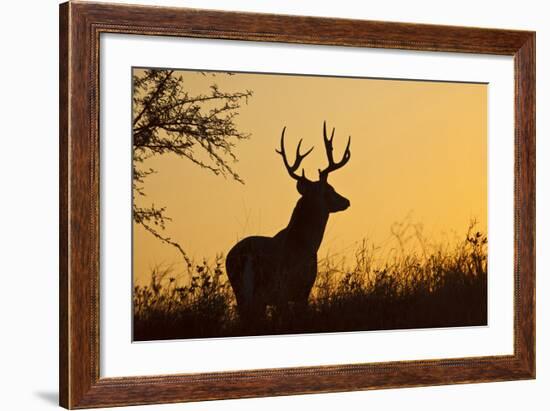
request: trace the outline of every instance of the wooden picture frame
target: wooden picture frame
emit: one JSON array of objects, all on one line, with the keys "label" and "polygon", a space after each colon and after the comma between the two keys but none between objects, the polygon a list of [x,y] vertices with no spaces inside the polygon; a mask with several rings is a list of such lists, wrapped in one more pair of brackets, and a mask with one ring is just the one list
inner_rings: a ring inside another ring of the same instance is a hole
[{"label": "wooden picture frame", "polygon": [[[528,379],[535,378],[535,32],[291,16],[197,10],[193,9],[69,2],[60,6],[60,372],[60,405],[67,408],[84,408],[329,392]],[[513,56],[515,76],[515,139],[514,340],[514,355],[468,358],[289,368],[169,375],[149,377],[100,378],[99,361],[100,343],[99,334],[99,54],[101,33],[118,33],[215,39],[246,40],[443,52],[477,53]]]}]

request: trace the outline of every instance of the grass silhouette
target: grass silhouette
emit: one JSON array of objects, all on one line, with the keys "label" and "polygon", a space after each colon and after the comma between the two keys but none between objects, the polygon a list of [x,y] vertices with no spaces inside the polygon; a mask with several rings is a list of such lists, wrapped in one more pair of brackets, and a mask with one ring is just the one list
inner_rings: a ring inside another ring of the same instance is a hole
[{"label": "grass silhouette", "polygon": [[[420,226],[403,223],[393,225],[392,230],[395,247],[389,248],[385,255],[377,248],[364,241],[357,247],[354,263],[348,264],[337,256],[328,256],[319,261],[318,274],[306,310],[295,310],[291,305],[288,309],[291,315],[277,315],[269,306],[265,320],[252,326],[241,323],[237,314],[235,298],[224,270],[223,256],[219,255],[211,265],[206,260],[198,264],[189,264],[185,273],[176,275],[170,267],[153,269],[149,285],[133,287],[134,341],[284,334],[423,328],[487,325],[487,235],[476,230],[472,221],[464,238],[453,243],[428,244],[422,235]],[[416,247],[410,247],[411,239],[415,241]]]}]

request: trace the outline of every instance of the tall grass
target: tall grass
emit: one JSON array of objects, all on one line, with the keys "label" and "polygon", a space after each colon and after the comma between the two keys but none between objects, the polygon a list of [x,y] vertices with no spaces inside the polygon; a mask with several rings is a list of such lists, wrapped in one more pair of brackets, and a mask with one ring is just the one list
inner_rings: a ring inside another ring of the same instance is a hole
[{"label": "tall grass", "polygon": [[393,227],[393,246],[378,248],[365,241],[358,245],[353,262],[348,263],[337,255],[329,255],[319,261],[318,275],[307,308],[283,318],[271,314],[269,306],[266,320],[251,329],[239,321],[234,295],[224,270],[223,257],[219,254],[213,263],[188,264],[186,272],[176,275],[170,267],[153,269],[149,285],[134,287],[134,340],[151,340],[297,333],[354,331],[486,325],[487,321],[487,236],[476,230],[473,222],[463,239],[451,243],[429,244],[423,236],[419,227],[411,224],[398,224]]}]

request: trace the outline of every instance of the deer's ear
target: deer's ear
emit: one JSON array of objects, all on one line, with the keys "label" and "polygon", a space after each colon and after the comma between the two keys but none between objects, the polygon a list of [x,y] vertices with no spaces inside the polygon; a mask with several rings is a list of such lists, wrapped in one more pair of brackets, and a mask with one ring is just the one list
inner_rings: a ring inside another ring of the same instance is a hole
[{"label": "deer's ear", "polygon": [[299,178],[297,182],[297,190],[301,195],[305,195],[308,190],[310,183],[306,179],[302,178]]}]

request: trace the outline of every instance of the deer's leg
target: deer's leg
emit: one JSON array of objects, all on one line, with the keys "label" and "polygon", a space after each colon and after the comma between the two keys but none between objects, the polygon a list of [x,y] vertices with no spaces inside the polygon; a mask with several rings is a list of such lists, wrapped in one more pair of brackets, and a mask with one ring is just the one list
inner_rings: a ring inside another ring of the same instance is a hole
[{"label": "deer's leg", "polygon": [[248,328],[253,328],[257,326],[262,323],[265,319],[266,315],[266,304],[260,300],[256,300],[249,301],[242,301],[241,303],[237,302],[237,307],[240,319],[244,326]]}]

